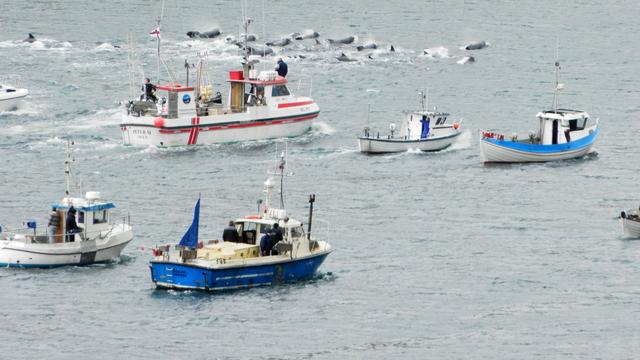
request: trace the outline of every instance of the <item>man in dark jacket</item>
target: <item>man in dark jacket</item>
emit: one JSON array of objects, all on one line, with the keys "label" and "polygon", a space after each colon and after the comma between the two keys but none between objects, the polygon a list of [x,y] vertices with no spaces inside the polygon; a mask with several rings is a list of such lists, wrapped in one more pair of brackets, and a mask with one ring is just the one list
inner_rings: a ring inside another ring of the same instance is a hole
[{"label": "man in dark jacket", "polygon": [[157,98],[155,94],[156,86],[152,84],[150,79],[146,78],[143,86],[142,89],[144,93],[143,97],[154,102],[154,103],[157,102]]},{"label": "man in dark jacket", "polygon": [[280,56],[277,61],[277,64],[275,68],[279,76],[286,77],[286,76],[288,72],[288,66],[283,60]]},{"label": "man in dark jacket", "polygon": [[71,206],[68,211],[65,223],[66,227],[66,242],[75,242],[75,234],[81,232],[81,228],[79,228],[76,222],[75,218],[76,212],[75,207]]},{"label": "man in dark jacket", "polygon": [[222,239],[226,242],[228,241],[231,242],[240,242],[239,236],[237,231],[234,225],[234,221],[229,221],[228,227],[226,227],[223,231]]}]

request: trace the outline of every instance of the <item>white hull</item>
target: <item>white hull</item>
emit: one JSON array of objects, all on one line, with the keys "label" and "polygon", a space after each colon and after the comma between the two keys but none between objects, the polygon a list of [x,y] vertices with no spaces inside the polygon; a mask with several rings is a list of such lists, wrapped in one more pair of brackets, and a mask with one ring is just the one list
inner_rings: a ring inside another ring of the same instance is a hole
[{"label": "white hull", "polygon": [[156,116],[141,116],[125,115],[120,126],[124,145],[150,146],[185,146],[190,145],[224,143],[298,136],[310,130],[313,121],[318,115],[320,110],[317,104],[308,98],[296,98],[294,102],[275,104],[271,106],[257,106],[247,107],[246,111],[234,113],[222,108],[218,109],[219,113],[201,117],[182,115],[174,119],[164,119],[158,124]]},{"label": "white hull", "polygon": [[122,250],[133,239],[131,228],[124,224],[124,231],[121,226],[111,231],[110,235],[104,239],[50,244],[30,243],[19,241],[0,241],[0,262],[1,266],[22,267],[51,267],[69,265],[86,265],[94,263],[105,262],[119,257]]},{"label": "white hull", "polygon": [[639,238],[640,236],[640,221],[637,221],[623,218],[622,220],[622,224],[624,235],[630,237]]},{"label": "white hull", "polygon": [[572,151],[568,151],[549,153],[539,153],[525,152],[498,146],[489,142],[481,140],[480,145],[481,155],[483,162],[499,162],[508,163],[531,162],[542,162],[564,160],[578,158],[589,154],[592,150],[593,144]]},{"label": "white hull", "polygon": [[8,111],[13,110],[17,108],[20,101],[28,95],[28,91],[25,89],[16,89],[16,92],[0,92],[0,111]]},{"label": "white hull", "polygon": [[382,139],[367,137],[362,137],[358,139],[359,143],[359,148],[361,152],[370,153],[385,153],[404,152],[409,150],[432,151],[437,151],[442,150],[450,146],[457,138],[461,132],[457,132],[449,136],[445,136],[437,138],[430,138],[423,140]]}]

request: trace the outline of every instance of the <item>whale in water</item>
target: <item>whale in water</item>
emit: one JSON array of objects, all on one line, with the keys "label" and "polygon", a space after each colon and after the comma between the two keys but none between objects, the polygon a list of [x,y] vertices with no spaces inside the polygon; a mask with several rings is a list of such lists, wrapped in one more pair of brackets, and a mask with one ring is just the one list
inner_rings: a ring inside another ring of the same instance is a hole
[{"label": "whale in water", "polygon": [[220,35],[221,35],[221,30],[217,28],[212,30],[204,32],[192,31],[187,32],[187,36],[191,38],[214,38]]},{"label": "whale in water", "polygon": [[473,63],[475,62],[475,58],[472,56],[466,56],[457,61],[457,65],[458,64],[462,65],[468,63]]},{"label": "whale in water", "polygon": [[255,41],[257,40],[257,36],[253,34],[251,34],[245,35],[243,32],[240,36],[240,41],[244,41],[246,35],[246,41],[249,42]]},{"label": "whale in water", "polygon": [[373,43],[366,43],[368,44],[359,45],[355,48],[359,51],[361,51],[369,49],[377,49],[377,44]]},{"label": "whale in water", "polygon": [[[267,46],[253,45],[249,45],[248,44],[247,49],[250,55],[258,55],[262,56],[273,55],[275,51],[271,48]],[[243,48],[243,47],[244,46],[239,43],[236,44],[240,47]]]},{"label": "whale in water", "polygon": [[28,33],[28,37],[24,40],[22,41],[25,42],[32,43],[38,40],[33,36],[33,34],[32,33]]},{"label": "whale in water", "polygon": [[293,33],[291,37],[297,40],[314,39],[319,37],[320,35],[318,32],[312,30],[302,33]]},{"label": "whale in water", "polygon": [[346,54],[342,53],[341,54],[341,55],[335,58],[339,61],[344,62],[349,62],[358,61],[355,59],[353,59],[347,56]]},{"label": "whale in water", "polygon": [[331,44],[350,44],[354,42],[355,41],[355,37],[353,36],[349,36],[345,37],[336,39],[328,39],[328,42]]},{"label": "whale in water", "polygon": [[266,45],[271,46],[276,46],[283,47],[288,45],[291,44],[291,39],[289,38],[283,38],[278,40],[267,42]]},{"label": "whale in water", "polygon": [[482,41],[474,42],[467,45],[466,45],[464,49],[467,50],[479,50],[489,46],[489,44],[483,40]]}]

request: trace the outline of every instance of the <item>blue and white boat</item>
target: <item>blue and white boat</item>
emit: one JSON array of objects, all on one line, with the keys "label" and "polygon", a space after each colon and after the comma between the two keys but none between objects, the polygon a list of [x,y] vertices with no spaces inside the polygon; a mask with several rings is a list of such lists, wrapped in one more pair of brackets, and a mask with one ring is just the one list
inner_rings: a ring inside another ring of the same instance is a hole
[{"label": "blue and white boat", "polygon": [[494,132],[482,131],[482,137],[480,141],[481,157],[485,163],[493,163],[542,162],[578,158],[590,153],[599,134],[597,118],[594,125],[588,126],[589,114],[584,111],[557,108],[558,92],[564,86],[558,83],[559,62],[556,62],[556,87],[553,105],[553,110],[538,112],[539,129],[524,137],[520,137],[516,134],[510,137]]},{"label": "blue and white boat", "polygon": [[[260,206],[259,214],[239,218],[233,221],[234,240],[215,239],[199,241],[198,236],[200,200],[196,203],[192,225],[177,245],[165,245],[154,249],[154,258],[150,261],[151,278],[158,288],[172,289],[217,291],[270,285],[303,280],[311,278],[332,250],[327,241],[316,238],[317,231],[311,232],[311,225],[315,195],[310,196],[309,218],[306,231],[302,222],[289,217],[284,207],[281,187],[281,208],[271,208],[271,194],[274,187],[274,178],[269,178],[265,183],[266,200],[264,206]],[[261,235],[269,232],[277,223],[282,232],[283,240],[275,244],[272,251],[265,251],[265,240],[258,240]],[[284,177],[284,156],[279,164],[280,176]]]}]

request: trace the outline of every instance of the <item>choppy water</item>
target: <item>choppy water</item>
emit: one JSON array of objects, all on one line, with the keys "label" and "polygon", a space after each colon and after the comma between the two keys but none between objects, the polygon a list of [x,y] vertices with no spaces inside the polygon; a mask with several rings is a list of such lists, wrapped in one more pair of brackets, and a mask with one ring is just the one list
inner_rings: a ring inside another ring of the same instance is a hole
[{"label": "choppy water", "polygon": [[[116,103],[129,97],[127,36],[132,36],[137,68],[155,74],[154,39],[148,36],[159,10],[159,1],[0,1],[0,76],[16,76],[32,93],[20,111],[0,114],[1,222],[8,226],[34,216],[44,222],[48,205],[63,195],[63,140],[71,136],[76,142],[76,166],[85,190],[98,189],[134,221],[135,238],[117,264],[48,270],[0,270],[0,352],[3,358],[125,358],[146,359],[169,358],[635,358],[639,350],[640,242],[623,239],[617,216],[620,210],[638,205],[639,65],[637,58],[640,9],[635,1],[531,1],[519,2],[433,1],[253,2],[254,32],[269,39],[311,27],[325,38],[352,34],[381,44],[370,60],[348,47],[344,51],[360,61],[339,64],[334,57],[344,50],[298,43],[282,54],[307,56],[290,60],[290,80],[313,79],[313,95],[323,110],[312,132],[289,142],[290,170],[288,205],[304,219],[307,193],[317,193],[317,216],[329,221],[334,230],[330,239],[335,249],[312,282],[217,295],[156,291],[148,276],[149,246],[177,239],[189,223],[196,193],[203,192],[202,233],[215,235],[230,218],[252,212],[274,155],[274,141],[168,150],[121,147],[118,124],[122,109]],[[533,126],[536,112],[551,105],[555,40],[560,39],[561,76],[567,90],[561,94],[561,105],[583,109],[601,120],[602,135],[595,154],[579,160],[551,164],[483,166],[479,160],[478,128],[525,132]],[[365,125],[367,103],[372,103],[371,126],[382,130],[405,109],[417,106],[416,89],[430,88],[430,104],[464,118],[465,135],[452,149],[432,154],[411,153],[369,157],[357,153],[355,137]],[[195,52],[208,50],[211,74],[220,85],[225,71],[237,65],[238,52],[221,41],[188,41],[183,33],[220,26],[224,32],[237,32],[241,11],[237,1],[168,1],[163,35],[164,53],[175,73],[182,79],[184,58],[195,60]],[[492,46],[474,53],[475,64],[456,64],[467,53],[459,48],[472,40],[487,40]],[[449,57],[424,57],[422,49],[445,47]],[[43,41],[30,46],[18,42],[30,31]],[[385,50],[390,43],[398,50],[394,55]]]}]

